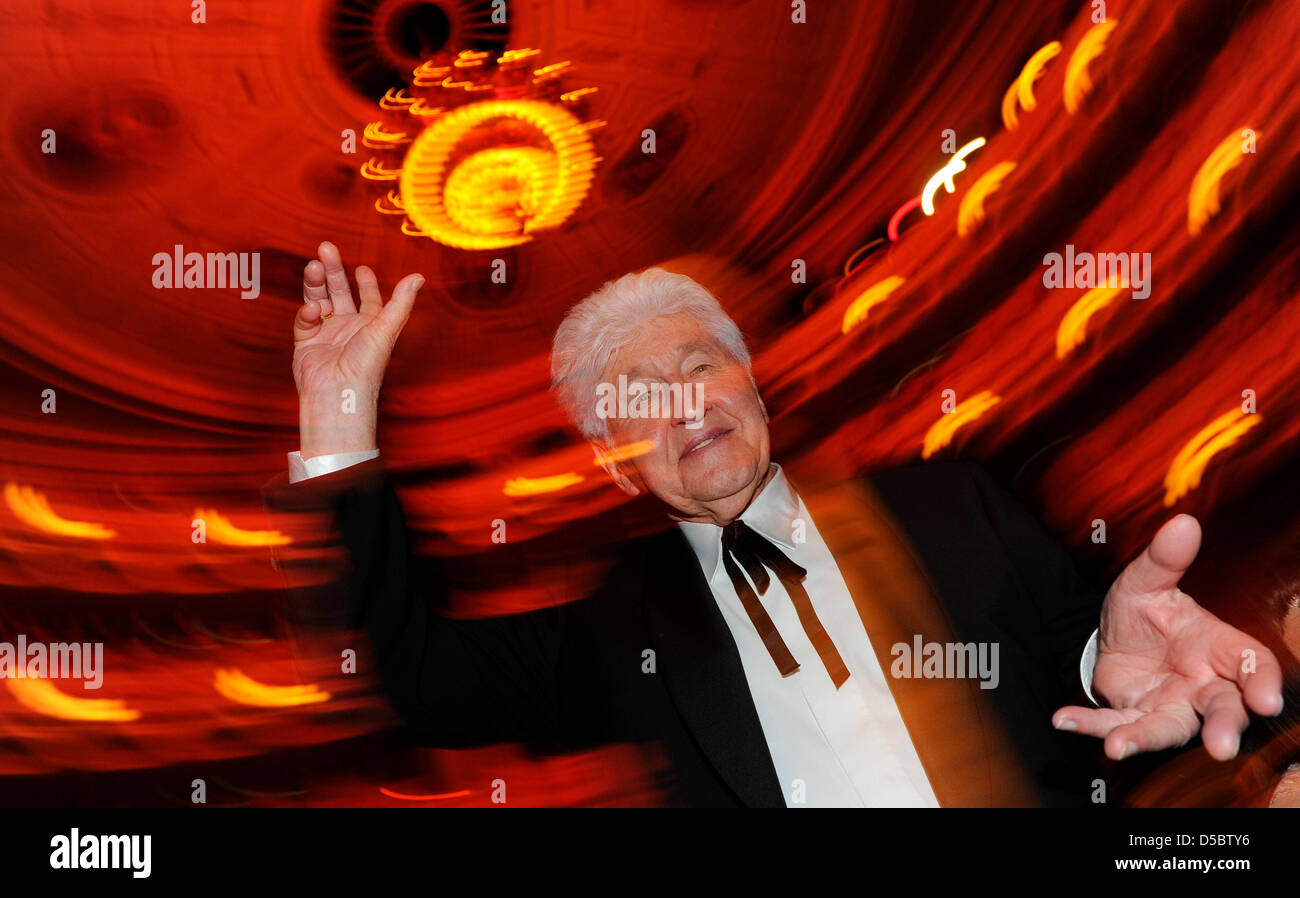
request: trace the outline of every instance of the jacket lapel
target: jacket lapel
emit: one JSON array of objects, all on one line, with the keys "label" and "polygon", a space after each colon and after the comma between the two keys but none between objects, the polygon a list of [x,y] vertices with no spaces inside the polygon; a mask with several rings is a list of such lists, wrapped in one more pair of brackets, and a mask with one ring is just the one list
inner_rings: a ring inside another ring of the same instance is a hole
[{"label": "jacket lapel", "polygon": [[996,723],[995,711],[973,678],[897,678],[890,673],[897,657],[890,649],[901,643],[911,649],[918,634],[924,642],[950,643],[957,639],[935,591],[884,503],[866,480],[853,480],[801,495],[821,536],[831,550],[851,594],[892,693],[939,802],[944,806],[1024,805],[1038,803],[1015,761],[1016,753]]},{"label": "jacket lapel", "polygon": [[745,805],[753,807],[785,807],[785,802],[735,643],[688,543],[675,526],[653,539],[645,568],[645,604],[658,669],[683,720],[714,769]]}]

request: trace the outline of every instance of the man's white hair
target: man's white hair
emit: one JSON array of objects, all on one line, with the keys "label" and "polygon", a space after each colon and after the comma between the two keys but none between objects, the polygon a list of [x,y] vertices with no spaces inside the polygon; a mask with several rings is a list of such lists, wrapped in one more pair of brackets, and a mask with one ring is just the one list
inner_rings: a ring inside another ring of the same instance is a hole
[{"label": "man's white hair", "polygon": [[588,440],[610,443],[611,437],[607,423],[597,413],[597,389],[610,358],[644,327],[658,317],[682,313],[693,315],[730,355],[750,372],[752,363],[741,332],[710,291],[690,277],[658,268],[650,268],[612,279],[573,307],[558,327],[554,337],[551,366],[552,388],[573,423]]}]

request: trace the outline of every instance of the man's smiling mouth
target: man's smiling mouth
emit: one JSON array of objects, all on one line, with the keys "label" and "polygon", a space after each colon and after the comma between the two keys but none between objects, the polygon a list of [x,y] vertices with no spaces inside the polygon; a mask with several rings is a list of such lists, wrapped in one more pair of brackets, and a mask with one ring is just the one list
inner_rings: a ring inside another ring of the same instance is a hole
[{"label": "man's smiling mouth", "polygon": [[697,451],[705,448],[716,440],[730,433],[731,429],[714,428],[696,437],[687,444],[682,453],[681,458],[684,458]]}]

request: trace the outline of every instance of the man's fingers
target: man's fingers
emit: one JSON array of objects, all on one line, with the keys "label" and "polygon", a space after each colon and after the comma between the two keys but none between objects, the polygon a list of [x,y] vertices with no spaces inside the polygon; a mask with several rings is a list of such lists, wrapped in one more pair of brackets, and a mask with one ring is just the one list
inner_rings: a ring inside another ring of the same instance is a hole
[{"label": "man's fingers", "polygon": [[295,317],[293,330],[295,343],[311,338],[319,332],[322,316],[321,302],[310,300],[301,305]]},{"label": "man's fingers", "polygon": [[1201,543],[1201,529],[1198,521],[1190,515],[1180,514],[1166,522],[1157,532],[1148,547],[1123,570],[1113,588],[1130,595],[1142,595],[1175,589],[1196,555]]},{"label": "man's fingers", "polygon": [[1122,760],[1140,752],[1158,750],[1184,744],[1196,733],[1197,717],[1189,705],[1146,712],[1136,708],[1118,709],[1098,709],[1070,706],[1059,709],[1053,716],[1053,725],[1059,729],[1104,739],[1106,755],[1115,760]]},{"label": "man's fingers", "polygon": [[304,267],[303,294],[303,302],[308,303],[314,301],[322,303],[323,315],[329,315],[333,313],[333,305],[326,288],[325,273],[325,265],[318,259],[313,259]]},{"label": "man's fingers", "polygon": [[1131,722],[1142,712],[1131,709],[1089,708],[1078,706],[1068,706],[1057,710],[1053,716],[1052,721],[1055,728],[1098,738],[1103,738],[1116,727]]},{"label": "man's fingers", "polygon": [[1226,761],[1236,756],[1239,746],[1240,736],[1250,721],[1241,700],[1241,696],[1236,685],[1230,681],[1220,679],[1206,685],[1197,695],[1197,705],[1202,711],[1204,722],[1201,730],[1202,740],[1208,753],[1217,760]]},{"label": "man's fingers", "polygon": [[1216,635],[1210,651],[1212,666],[1220,676],[1236,684],[1248,707],[1256,713],[1273,717],[1283,709],[1281,665],[1271,650],[1253,638],[1221,621],[1222,635]]},{"label": "man's fingers", "polygon": [[378,315],[382,307],[382,300],[377,279],[372,269],[367,266],[362,265],[356,267],[356,277],[360,299],[360,312],[364,315],[374,316]]},{"label": "man's fingers", "polygon": [[1193,708],[1185,702],[1146,712],[1135,721],[1113,728],[1105,738],[1105,755],[1115,760],[1122,760],[1141,752],[1157,751],[1183,745],[1196,734],[1199,722]]},{"label": "man's fingers", "polygon": [[410,315],[417,292],[425,282],[423,276],[415,274],[403,278],[395,287],[391,298],[383,307],[377,319],[384,333],[395,342]]},{"label": "man's fingers", "polygon": [[324,267],[326,289],[333,303],[334,313],[355,313],[356,309],[345,269],[339,251],[332,243],[325,241],[318,246],[318,255]]}]

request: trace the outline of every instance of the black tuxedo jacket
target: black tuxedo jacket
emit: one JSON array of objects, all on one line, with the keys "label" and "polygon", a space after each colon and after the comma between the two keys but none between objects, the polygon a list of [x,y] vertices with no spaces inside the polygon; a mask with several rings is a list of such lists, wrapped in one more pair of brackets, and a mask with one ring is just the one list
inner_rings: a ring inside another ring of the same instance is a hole
[{"label": "black tuxedo jacket", "polygon": [[[714,806],[783,806],[791,784],[779,783],[735,645],[693,552],[676,527],[627,541],[601,587],[588,597],[541,610],[492,618],[458,619],[437,614],[443,586],[436,565],[412,558],[404,513],[378,459],[291,486],[282,474],[262,490],[272,514],[321,510],[347,549],[340,590],[292,589],[290,619],[300,631],[323,619],[332,600],[368,635],[373,665],[396,711],[427,744],[453,747],[520,741],[545,754],[613,743],[651,743],[670,760],[669,803]],[[887,471],[820,489],[791,477],[844,577],[936,795],[943,806],[1086,805],[1097,774],[1092,740],[1054,731],[1049,718],[1056,707],[1081,699],[1078,660],[1098,617],[1104,593],[1080,575],[1065,550],[976,464],[946,463]],[[926,642],[999,643],[998,687],[984,691],[977,680],[891,677],[896,643],[912,646],[916,635]]]}]

